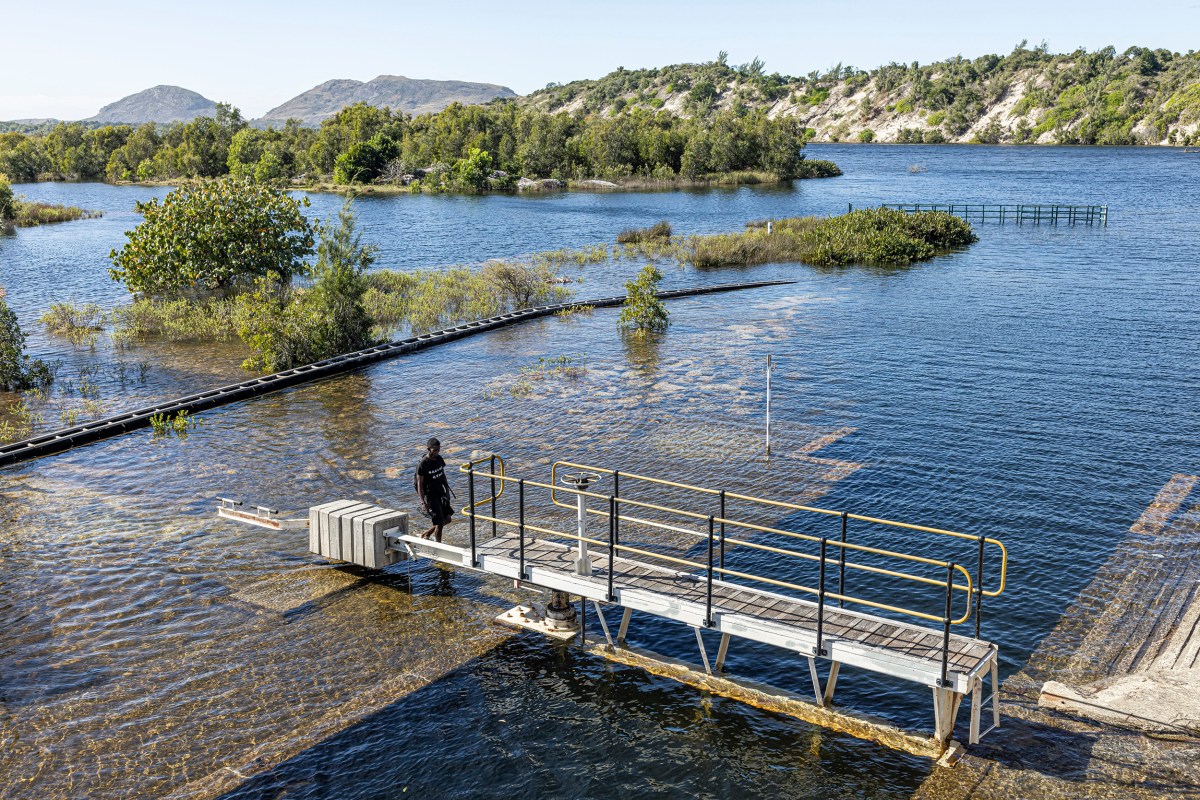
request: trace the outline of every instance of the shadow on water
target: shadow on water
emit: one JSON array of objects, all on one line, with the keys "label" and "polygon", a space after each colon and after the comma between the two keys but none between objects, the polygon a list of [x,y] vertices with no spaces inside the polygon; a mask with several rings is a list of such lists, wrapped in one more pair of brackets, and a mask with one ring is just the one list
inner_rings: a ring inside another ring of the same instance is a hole
[{"label": "shadow on water", "polygon": [[[927,773],[929,763],[919,758],[896,758],[885,773],[861,756],[871,745],[701,693],[636,669],[604,662],[527,633],[507,642],[432,685],[416,691],[359,723],[221,795],[224,800],[260,798],[400,797],[621,798],[655,795],[686,797],[891,798],[909,793]],[[813,781],[813,772],[840,775],[834,785]]]}]

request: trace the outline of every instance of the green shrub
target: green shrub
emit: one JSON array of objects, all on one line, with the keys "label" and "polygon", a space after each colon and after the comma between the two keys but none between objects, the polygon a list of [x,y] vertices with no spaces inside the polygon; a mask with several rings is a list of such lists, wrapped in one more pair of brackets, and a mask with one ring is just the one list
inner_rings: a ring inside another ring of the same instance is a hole
[{"label": "green shrub", "polygon": [[237,178],[226,179],[182,188],[170,192],[160,204],[157,198],[137,206],[145,220],[126,235],[129,240],[122,249],[111,251],[113,279],[123,282],[131,292],[160,296],[212,292],[225,293],[244,288],[270,275],[286,283],[306,270],[305,257],[313,252],[314,228],[300,211],[308,205],[307,197],[298,202],[280,189]]},{"label": "green shrub", "polygon": [[16,203],[9,179],[6,175],[0,172],[0,223],[15,219],[16,215]]},{"label": "green shrub", "polygon": [[860,131],[858,135],[858,139],[860,143],[872,143],[875,139],[875,133],[871,128],[867,128]]},{"label": "green shrub", "polygon": [[618,319],[618,326],[624,330],[632,332],[638,335],[665,330],[669,324],[669,313],[664,304],[656,295],[658,285],[664,275],[653,265],[646,265],[635,279],[626,283],[627,296]]},{"label": "green shrub", "polygon": [[127,305],[114,308],[110,314],[113,329],[111,335],[114,342],[123,345],[151,338],[158,338],[173,342],[226,341],[235,338],[237,327],[237,308],[234,300],[207,298],[201,299],[179,298],[139,298]]},{"label": "green shrub", "polygon": [[827,160],[802,158],[797,166],[796,177],[802,179],[836,177],[843,174],[842,170],[833,162]]},{"label": "green shrub", "polygon": [[24,353],[25,335],[21,329],[15,313],[8,306],[0,292],[0,390],[19,391],[35,387],[45,387],[53,381],[53,372],[45,362],[37,359],[31,359]]},{"label": "green shrub", "polygon": [[374,262],[375,247],[363,244],[348,200],[339,213],[338,223],[319,225],[320,239],[312,286],[306,289],[294,289],[286,283],[268,278],[260,279],[254,291],[238,299],[238,333],[254,353],[242,364],[246,369],[275,372],[363,348],[376,342],[371,333],[371,323],[362,301],[367,288],[362,272]]}]

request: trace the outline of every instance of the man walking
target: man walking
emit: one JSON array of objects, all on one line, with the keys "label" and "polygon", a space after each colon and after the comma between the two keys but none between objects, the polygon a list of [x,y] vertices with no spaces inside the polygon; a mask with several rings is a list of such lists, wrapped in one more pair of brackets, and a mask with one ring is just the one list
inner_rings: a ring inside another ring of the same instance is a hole
[{"label": "man walking", "polygon": [[427,452],[418,466],[416,480],[418,494],[421,500],[422,508],[431,520],[431,527],[421,535],[425,540],[433,536],[437,542],[441,543],[443,526],[450,522],[453,513],[450,498],[451,493],[445,472],[445,463],[440,454],[440,441],[436,438],[430,438],[427,443]]}]

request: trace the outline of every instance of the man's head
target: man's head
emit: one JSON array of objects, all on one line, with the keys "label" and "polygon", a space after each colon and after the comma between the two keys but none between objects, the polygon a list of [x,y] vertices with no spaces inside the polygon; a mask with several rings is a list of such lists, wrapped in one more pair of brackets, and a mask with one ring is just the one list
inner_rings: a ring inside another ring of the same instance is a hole
[{"label": "man's head", "polygon": [[428,451],[432,454],[440,452],[440,442],[436,437],[431,437],[427,442],[427,447]]}]

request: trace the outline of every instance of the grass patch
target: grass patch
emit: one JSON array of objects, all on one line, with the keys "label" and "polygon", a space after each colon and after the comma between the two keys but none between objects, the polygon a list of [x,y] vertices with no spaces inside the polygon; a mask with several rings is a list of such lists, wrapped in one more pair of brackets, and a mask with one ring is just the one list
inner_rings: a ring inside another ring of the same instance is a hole
[{"label": "grass patch", "polygon": [[174,342],[229,341],[237,337],[238,310],[234,299],[211,299],[201,300],[179,298],[175,299],[139,299],[128,305],[114,309],[109,316],[113,326],[111,337],[118,346],[153,338]]},{"label": "grass patch", "polygon": [[105,323],[105,316],[100,306],[93,303],[79,305],[71,302],[65,303],[54,303],[39,319],[48,333],[68,339],[75,346],[85,345],[94,346]]},{"label": "grass patch", "polygon": [[672,235],[672,227],[668,221],[663,220],[645,228],[629,228],[621,231],[616,238],[618,244],[630,244],[641,243],[656,240],[669,240]]},{"label": "grass patch", "polygon": [[901,265],[930,258],[937,254],[976,242],[977,238],[967,221],[943,212],[922,212],[911,214],[892,209],[865,209],[830,218],[807,217],[776,220],[769,235],[763,227],[750,228],[744,233],[689,237],[683,244],[683,260],[699,267],[742,266],[769,263],[799,262],[819,266],[830,266],[850,264]]},{"label": "grass patch", "polygon": [[77,207],[58,205],[36,201],[29,201],[21,199],[15,201],[15,217],[13,221],[17,227],[32,227],[44,224],[59,223],[81,219],[96,218],[102,216],[102,212],[85,210]]}]

